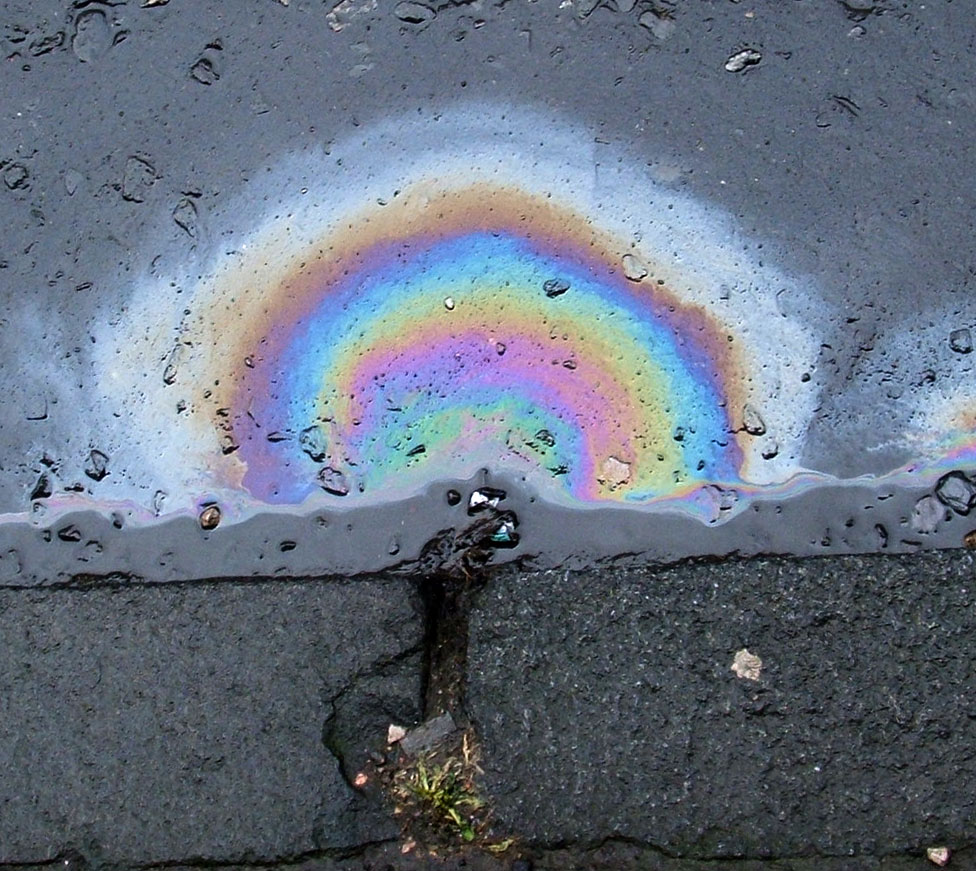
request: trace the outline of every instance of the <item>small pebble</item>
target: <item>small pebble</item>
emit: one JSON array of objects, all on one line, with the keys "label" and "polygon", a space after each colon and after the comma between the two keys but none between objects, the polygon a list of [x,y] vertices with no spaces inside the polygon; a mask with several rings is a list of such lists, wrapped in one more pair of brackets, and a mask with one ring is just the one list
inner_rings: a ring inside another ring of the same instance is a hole
[{"label": "small pebble", "polygon": [[221,513],[219,507],[215,505],[211,505],[203,509],[199,516],[199,522],[202,529],[207,530],[213,530],[219,525],[221,518]]},{"label": "small pebble", "polygon": [[951,331],[949,338],[951,351],[961,354],[967,354],[971,353],[973,349],[973,345],[971,333],[967,327]]},{"label": "small pebble", "polygon": [[736,73],[741,72],[751,66],[757,65],[761,61],[762,57],[761,53],[755,49],[747,48],[732,54],[725,63],[724,67],[726,71]]},{"label": "small pebble", "polygon": [[746,647],[736,652],[731,668],[739,678],[754,681],[759,680],[763,663],[760,657],[750,652]]},{"label": "small pebble", "polygon": [[622,257],[622,262],[624,274],[629,280],[638,282],[648,275],[648,270],[642,261],[632,254],[627,254]]}]

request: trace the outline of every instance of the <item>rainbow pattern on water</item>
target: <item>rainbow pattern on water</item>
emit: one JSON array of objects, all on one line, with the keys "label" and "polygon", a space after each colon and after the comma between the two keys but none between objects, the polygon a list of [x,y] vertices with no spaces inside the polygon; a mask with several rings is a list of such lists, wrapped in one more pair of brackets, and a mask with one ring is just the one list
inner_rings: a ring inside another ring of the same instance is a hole
[{"label": "rainbow pattern on water", "polygon": [[[125,443],[116,450],[144,475],[143,492],[158,486],[170,512],[218,499],[232,517],[264,507],[375,502],[410,497],[438,480],[467,479],[484,469],[520,478],[531,493],[562,504],[671,504],[702,515],[702,487],[766,487],[800,479],[803,438],[818,388],[808,377],[818,349],[811,325],[781,315],[778,293],[802,305],[806,290],[753,256],[725,218],[643,175],[619,156],[605,163],[580,129],[541,114],[479,107],[426,119],[384,123],[325,153],[287,160],[260,200],[279,204],[252,231],[224,230],[236,243],[201,274],[173,278],[170,288],[148,281],[132,299],[139,316],[98,346],[103,380],[124,402],[130,430],[144,433],[140,452]],[[244,206],[228,210],[227,227],[238,223]],[[147,391],[145,371],[160,373]]]},{"label": "rainbow pattern on water", "polygon": [[235,442],[247,467],[242,484],[255,497],[267,502],[298,503],[320,488],[322,466],[352,491],[409,490],[445,469],[475,471],[480,465],[539,468],[571,499],[646,501],[688,490],[707,481],[739,481],[742,456],[731,408],[739,407],[740,368],[724,333],[702,308],[683,303],[663,284],[628,279],[610,245],[577,214],[513,191],[477,185],[429,199],[418,209],[409,195],[376,218],[360,221],[330,241],[329,254],[282,281],[284,305],[239,352],[251,361],[219,403],[230,409]]},{"label": "rainbow pattern on water", "polygon": [[[808,429],[821,403],[817,358],[832,315],[810,284],[771,265],[770,250],[738,234],[729,217],[657,179],[631,154],[595,146],[591,133],[545,113],[478,105],[427,118],[390,120],[318,153],[293,155],[212,221],[215,245],[195,268],[182,264],[185,248],[175,251],[171,275],[141,281],[122,320],[110,321],[94,348],[107,407],[89,417],[111,422],[90,437],[112,457],[113,475],[97,486],[117,501],[153,507],[154,516],[198,509],[202,502],[219,501],[228,519],[266,510],[379,503],[409,497],[440,481],[470,478],[483,469],[521,480],[527,493],[564,505],[664,506],[716,522],[740,511],[755,497],[783,498],[837,478],[804,467]],[[919,410],[903,456],[915,457],[883,478],[895,483],[938,474],[948,461],[975,456],[972,420],[957,421],[972,391]],[[265,214],[240,227],[259,201]]]}]

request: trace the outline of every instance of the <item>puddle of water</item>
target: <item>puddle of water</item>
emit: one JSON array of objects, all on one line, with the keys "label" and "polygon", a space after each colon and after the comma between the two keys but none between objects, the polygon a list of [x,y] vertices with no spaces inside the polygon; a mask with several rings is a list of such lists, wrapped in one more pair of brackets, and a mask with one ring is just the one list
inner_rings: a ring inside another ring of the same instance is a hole
[{"label": "puddle of water", "polygon": [[[268,550],[276,565],[336,569],[358,565],[339,551],[304,564],[301,525],[323,509],[358,518],[348,523],[376,541],[375,566],[411,560],[445,524],[465,525],[443,512],[483,505],[512,512],[488,531],[488,540],[513,552],[599,558],[625,552],[671,556],[771,549],[798,553],[960,544],[964,529],[945,529],[975,488],[962,472],[932,487],[951,469],[973,470],[974,398],[962,379],[951,389],[917,390],[914,429],[897,435],[904,461],[884,475],[844,480],[800,462],[824,386],[816,373],[831,312],[811,282],[759,257],[757,244],[738,234],[728,216],[659,184],[627,153],[593,152],[591,133],[544,114],[477,105],[421,121],[401,119],[366,130],[322,153],[287,158],[227,212],[235,226],[253,202],[276,204],[231,251],[215,251],[209,272],[145,280],[133,287],[125,321],[107,325],[94,341],[94,364],[109,399],[86,410],[97,439],[84,468],[86,487],[64,489],[58,468],[44,470],[30,494],[34,511],[4,516],[9,525],[31,521],[67,545],[100,544],[118,531],[88,535],[76,512],[126,517],[125,528],[188,520],[216,538],[260,515],[282,526]],[[121,194],[136,203],[146,198],[158,174],[146,156],[130,157]],[[165,215],[196,239],[199,220],[192,193]],[[944,329],[949,353],[963,359],[972,349],[967,326],[953,323]],[[133,551],[115,545],[85,559],[119,566]],[[458,486],[453,504],[443,483],[480,477],[481,489]],[[811,509],[783,526],[784,505]],[[217,215],[208,218],[214,238],[222,236]],[[866,417],[884,418],[882,398]],[[887,507],[868,494],[893,494]],[[604,524],[628,533],[598,535]]]}]

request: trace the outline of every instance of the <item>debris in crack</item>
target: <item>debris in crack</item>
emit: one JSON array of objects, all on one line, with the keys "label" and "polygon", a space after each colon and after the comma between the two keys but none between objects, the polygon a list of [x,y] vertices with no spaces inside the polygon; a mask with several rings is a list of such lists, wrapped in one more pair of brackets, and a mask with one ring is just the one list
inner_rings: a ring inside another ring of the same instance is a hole
[{"label": "debris in crack", "polygon": [[495,488],[487,487],[483,487],[473,491],[470,496],[468,507],[468,514],[473,515],[487,509],[496,509],[500,501],[506,499],[506,491]]},{"label": "debris in crack", "polygon": [[492,561],[497,550],[516,548],[520,540],[517,530],[519,522],[516,514],[511,511],[501,511],[495,506],[504,496],[503,492],[481,487],[480,496],[473,494],[469,503],[468,515],[477,514],[478,518],[460,531],[453,527],[442,529],[425,544],[417,561],[408,568],[413,573],[431,575],[445,575],[455,577],[467,577],[476,574]]},{"label": "debris in crack", "polygon": [[448,711],[423,723],[416,728],[406,733],[398,742],[401,748],[407,755],[414,756],[420,753],[429,751],[441,744],[453,735],[458,730],[453,715]]}]

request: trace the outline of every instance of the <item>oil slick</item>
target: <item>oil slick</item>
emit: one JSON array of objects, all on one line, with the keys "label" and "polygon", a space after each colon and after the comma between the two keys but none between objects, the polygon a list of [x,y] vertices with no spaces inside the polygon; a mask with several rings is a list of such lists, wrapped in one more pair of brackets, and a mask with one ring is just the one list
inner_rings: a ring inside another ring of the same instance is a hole
[{"label": "oil slick", "polygon": [[[757,500],[783,500],[841,480],[803,465],[806,433],[821,399],[815,364],[830,313],[809,282],[769,263],[756,242],[739,235],[728,216],[654,180],[633,155],[594,143],[592,133],[547,114],[477,105],[426,118],[394,119],[324,149],[287,158],[264,181],[251,183],[214,235],[231,243],[213,252],[206,271],[145,279],[132,288],[127,317],[98,336],[95,365],[104,392],[121,412],[117,417],[93,411],[101,444],[114,444],[112,474],[90,486],[95,498],[68,493],[46,499],[49,514],[89,507],[107,513],[122,506],[137,525],[219,504],[223,526],[266,512],[358,508],[410,499],[439,481],[470,479],[482,469],[508,477],[535,500],[568,508],[619,506],[676,512],[712,523],[727,521]],[[972,460],[973,402],[963,393],[916,414],[916,429],[904,436],[920,453],[879,482],[895,486],[934,478]]]}]

